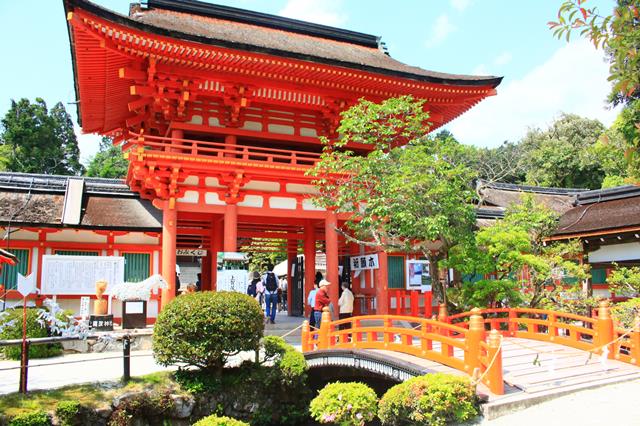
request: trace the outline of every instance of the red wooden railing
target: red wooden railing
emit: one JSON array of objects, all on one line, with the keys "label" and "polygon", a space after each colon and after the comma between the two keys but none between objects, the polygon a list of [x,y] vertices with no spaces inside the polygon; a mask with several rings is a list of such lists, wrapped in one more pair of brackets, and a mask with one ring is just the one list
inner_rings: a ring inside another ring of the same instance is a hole
[{"label": "red wooden railing", "polygon": [[313,167],[320,158],[320,153],[250,146],[220,142],[216,142],[145,135],[132,133],[125,147],[130,150],[130,155],[135,156],[138,150],[146,155],[151,151],[191,156],[214,157],[224,158],[229,161],[237,160],[261,163],[274,163],[308,167]]},{"label": "red wooden railing", "polygon": [[408,315],[416,317],[420,317],[431,318],[432,314],[432,293],[430,292],[423,293],[417,290],[391,289],[388,292],[388,300],[389,312],[399,315]]},{"label": "red wooden railing", "polygon": [[[485,327],[489,330],[496,330],[504,336],[523,338],[541,341],[546,341],[600,354],[607,348],[607,357],[640,366],[640,319],[637,318],[635,327],[629,331],[615,326],[610,314],[610,308],[606,300],[600,304],[594,317],[589,317],[568,313],[539,309],[517,308],[484,309],[478,311],[483,315]],[[452,315],[440,315],[439,319],[451,324],[466,328],[473,311]]]},{"label": "red wooden railing", "polygon": [[[380,349],[404,353],[441,363],[474,376],[478,375],[494,394],[504,394],[504,386],[502,378],[500,336],[498,332],[486,333],[480,314],[471,316],[471,325],[469,329],[435,320],[408,316],[388,315],[380,315],[360,316],[331,322],[329,311],[324,310],[320,329],[311,331],[307,322],[303,323],[302,336],[302,352],[331,349]],[[342,325],[348,325],[347,329],[340,329]],[[416,325],[408,328],[407,324]]]},{"label": "red wooden railing", "polygon": [[320,328],[312,332],[305,320],[302,331],[302,352],[329,349],[379,349],[400,352],[435,361],[475,376],[480,375],[479,380],[486,384],[492,393],[504,394],[501,343],[502,337],[515,337],[556,343],[599,354],[605,354],[609,358],[640,366],[640,316],[636,318],[634,327],[626,330],[615,325],[611,317],[608,302],[601,302],[595,318],[548,310],[523,308],[475,309],[471,311],[448,316],[444,305],[440,305],[437,320],[403,315],[379,315],[359,316],[332,322],[328,310],[324,312]]}]

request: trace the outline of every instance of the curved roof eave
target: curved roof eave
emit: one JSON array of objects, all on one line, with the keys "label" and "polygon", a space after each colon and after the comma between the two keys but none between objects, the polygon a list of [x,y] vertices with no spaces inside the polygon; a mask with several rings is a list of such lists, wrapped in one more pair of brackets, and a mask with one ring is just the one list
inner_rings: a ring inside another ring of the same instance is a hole
[{"label": "curved roof eave", "polygon": [[194,42],[207,45],[243,50],[251,52],[266,54],[324,64],[370,72],[393,77],[409,79],[429,83],[464,86],[489,86],[495,89],[501,82],[504,77],[470,78],[462,78],[458,75],[454,75],[450,78],[417,74],[354,63],[330,59],[304,54],[259,46],[247,44],[230,42],[225,40],[215,39],[163,28],[142,23],[94,4],[86,0],[64,0],[65,12],[69,12],[74,7],[79,7],[104,19],[138,30],[170,38]]}]

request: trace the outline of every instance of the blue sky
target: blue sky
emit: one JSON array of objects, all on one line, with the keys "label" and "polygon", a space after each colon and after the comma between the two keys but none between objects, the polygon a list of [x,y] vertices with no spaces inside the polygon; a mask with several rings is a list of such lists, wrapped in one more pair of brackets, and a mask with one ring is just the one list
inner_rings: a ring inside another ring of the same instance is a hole
[{"label": "blue sky", "polygon": [[[517,141],[526,131],[527,127],[545,127],[561,112],[575,113],[600,120],[609,126],[617,112],[608,110],[604,101],[610,86],[606,80],[608,68],[602,52],[594,49],[585,41],[578,40],[568,43],[554,39],[545,22],[554,19],[561,0],[385,0],[218,0],[217,3],[331,25],[381,36],[393,57],[409,64],[437,71],[465,74],[491,74],[505,77],[496,97],[490,98],[447,126],[461,142],[481,146],[497,146],[505,140]],[[3,59],[0,73],[0,114],[5,115],[11,99],[43,97],[50,107],[62,100],[75,121],[75,97],[66,23],[61,0],[0,0],[0,36]],[[80,138],[81,154],[84,161],[97,150],[97,137],[83,134]],[[128,11],[130,0],[96,0],[98,4],[124,14]],[[603,13],[610,13],[614,0],[587,0],[587,6],[598,6]]]}]

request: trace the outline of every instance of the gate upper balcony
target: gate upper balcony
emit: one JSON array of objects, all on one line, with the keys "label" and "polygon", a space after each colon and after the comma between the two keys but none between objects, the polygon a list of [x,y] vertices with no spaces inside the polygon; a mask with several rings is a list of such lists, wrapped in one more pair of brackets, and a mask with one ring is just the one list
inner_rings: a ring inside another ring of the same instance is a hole
[{"label": "gate upper balcony", "polygon": [[291,175],[303,177],[306,171],[313,167],[320,159],[319,145],[295,149],[292,143],[284,141],[278,142],[252,139],[230,135],[218,137],[208,135],[195,138],[191,135],[184,137],[176,137],[182,133],[174,131],[171,136],[167,137],[131,134],[124,148],[132,165],[137,166],[168,168],[178,167],[196,173],[234,171],[243,170],[257,176],[281,177]]}]

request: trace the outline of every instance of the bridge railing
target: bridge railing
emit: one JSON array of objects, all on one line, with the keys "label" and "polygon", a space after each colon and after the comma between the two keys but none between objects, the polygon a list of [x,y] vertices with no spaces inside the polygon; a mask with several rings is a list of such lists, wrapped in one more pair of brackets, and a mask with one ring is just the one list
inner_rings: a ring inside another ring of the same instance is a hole
[{"label": "bridge railing", "polygon": [[[524,338],[535,340],[552,342],[599,354],[603,353],[606,349],[607,357],[640,366],[640,318],[636,320],[635,328],[628,330],[615,326],[610,314],[610,308],[607,301],[602,301],[599,306],[594,317],[588,317],[574,314],[542,309],[516,308],[483,309],[478,311],[484,318],[485,327],[489,330],[496,330],[504,336]],[[464,328],[468,328],[473,311],[447,316],[445,307],[441,304],[438,319],[444,322]]]},{"label": "bridge railing", "polygon": [[375,315],[354,317],[347,319],[331,321],[329,311],[324,311],[319,329],[311,331],[306,321],[302,330],[302,352],[331,349],[377,349],[404,353],[443,364],[477,377],[488,386],[490,391],[496,394],[504,394],[504,386],[502,378],[501,346],[499,333],[494,332],[488,340],[482,317],[478,314],[472,316],[470,322],[473,326],[465,328],[435,320],[407,316],[389,315]]}]

